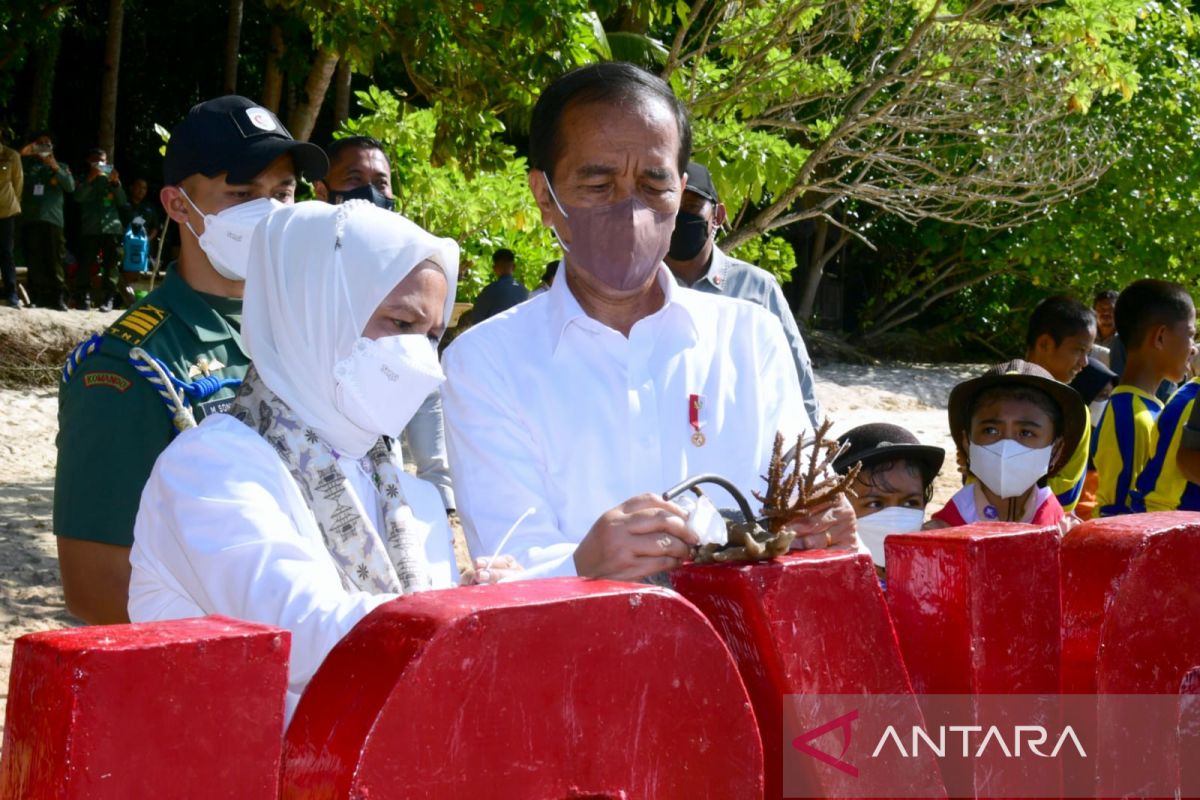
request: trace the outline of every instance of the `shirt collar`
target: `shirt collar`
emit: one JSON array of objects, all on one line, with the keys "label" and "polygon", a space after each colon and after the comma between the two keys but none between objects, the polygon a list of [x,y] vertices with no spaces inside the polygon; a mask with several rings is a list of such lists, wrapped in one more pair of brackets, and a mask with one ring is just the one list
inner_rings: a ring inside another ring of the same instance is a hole
[{"label": "shirt collar", "polygon": [[173,312],[192,330],[200,341],[210,343],[234,339],[241,348],[239,329],[242,307],[242,299],[215,296],[197,291],[187,284],[173,264],[167,271],[163,286],[163,291]]},{"label": "shirt collar", "polygon": [[718,291],[723,293],[726,281],[726,274],[728,270],[728,257],[714,244],[708,270],[694,285],[706,281]]},{"label": "shirt collar", "polygon": [[[547,293],[550,323],[548,328],[552,333],[552,352],[556,354],[561,344],[564,332],[571,324],[586,324],[592,320],[583,309],[569,288],[565,273],[569,268],[563,258],[556,277]],[[660,315],[680,320],[686,327],[688,335],[694,340],[698,337],[697,313],[691,291],[678,286],[673,275],[665,264],[660,263],[656,279],[664,294],[664,303],[662,308],[650,315],[652,317]]]}]

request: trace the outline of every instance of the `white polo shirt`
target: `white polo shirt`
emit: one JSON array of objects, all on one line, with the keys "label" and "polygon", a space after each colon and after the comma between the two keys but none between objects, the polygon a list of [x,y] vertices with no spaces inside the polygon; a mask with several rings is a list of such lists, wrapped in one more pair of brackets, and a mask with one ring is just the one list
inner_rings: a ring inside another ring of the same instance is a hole
[{"label": "white polo shirt", "polygon": [[[790,448],[798,434],[810,432],[794,362],[779,321],[764,309],[750,303],[678,287],[664,264],[657,277],[666,299],[662,308],[633,325],[628,338],[586,315],[564,280],[556,280],[549,291],[469,330],[447,349],[442,362],[448,379],[443,391],[450,460],[458,507],[473,557],[490,557],[511,525],[529,508],[535,509],[502,549],[525,565],[527,577],[575,575],[573,551],[602,513],[641,493],[661,493],[687,477],[711,471],[729,479],[747,496],[755,513],[761,504],[751,498],[751,490],[762,491],[775,434],[782,431]],[[720,488],[703,487],[719,506],[734,507],[734,501]],[[702,400],[695,421],[689,412],[693,394]],[[704,444],[694,444],[695,425],[699,425]]]}]

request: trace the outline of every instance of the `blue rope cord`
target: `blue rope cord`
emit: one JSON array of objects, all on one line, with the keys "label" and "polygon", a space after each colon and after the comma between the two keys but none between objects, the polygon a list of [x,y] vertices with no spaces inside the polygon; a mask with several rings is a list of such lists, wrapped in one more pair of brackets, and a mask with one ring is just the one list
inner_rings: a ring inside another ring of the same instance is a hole
[{"label": "blue rope cord", "polygon": [[[146,353],[162,370],[169,378],[173,386],[180,393],[185,405],[192,401],[203,401],[224,388],[240,386],[242,380],[230,378],[220,378],[211,375],[203,376],[192,382],[186,382],[176,377],[167,365],[153,355]],[[174,400],[167,390],[157,372],[142,360],[130,356],[130,362],[138,372],[148,379],[170,407],[174,408]]]},{"label": "blue rope cord", "polygon": [[64,383],[68,382],[79,365],[83,360],[98,350],[102,341],[102,334],[97,333],[82,342],[73,349],[68,356],[62,371],[62,379]]}]

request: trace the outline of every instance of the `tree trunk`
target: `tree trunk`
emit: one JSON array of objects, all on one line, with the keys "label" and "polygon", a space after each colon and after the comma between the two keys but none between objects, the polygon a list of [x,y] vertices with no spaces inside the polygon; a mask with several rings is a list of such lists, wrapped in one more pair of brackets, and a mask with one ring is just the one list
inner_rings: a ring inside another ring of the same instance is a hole
[{"label": "tree trunk", "polygon": [[338,130],[349,117],[349,113],[351,97],[351,85],[352,71],[348,60],[342,59],[338,64],[335,79],[334,114],[334,129]]},{"label": "tree trunk", "polygon": [[270,30],[270,43],[264,78],[264,84],[260,100],[262,105],[278,115],[282,98],[283,76],[280,64],[285,48],[282,31],[279,23],[272,23]]},{"label": "tree trunk", "polygon": [[61,28],[56,28],[34,52],[33,69],[33,81],[30,106],[28,113],[26,134],[48,128],[50,112],[53,102],[53,93],[57,61],[61,47]]},{"label": "tree trunk", "polygon": [[235,94],[237,90],[238,57],[240,46],[240,36],[243,13],[243,0],[229,0],[229,14],[225,44],[224,65],[224,82],[223,89],[225,94]]},{"label": "tree trunk", "polygon": [[338,62],[338,55],[326,48],[320,48],[314,58],[305,85],[305,96],[292,109],[289,115],[288,128],[294,138],[300,141],[307,141],[311,135]]},{"label": "tree trunk", "polygon": [[121,49],[124,9],[124,0],[110,0],[110,7],[102,82],[99,118],[98,145],[107,152],[110,162],[115,161],[115,142],[120,54]]},{"label": "tree trunk", "polygon": [[806,265],[804,289],[799,303],[796,310],[796,314],[800,319],[807,320],[811,319],[817,294],[823,273],[827,234],[829,225],[825,219],[817,219],[814,224],[815,233],[809,252],[808,264]]}]

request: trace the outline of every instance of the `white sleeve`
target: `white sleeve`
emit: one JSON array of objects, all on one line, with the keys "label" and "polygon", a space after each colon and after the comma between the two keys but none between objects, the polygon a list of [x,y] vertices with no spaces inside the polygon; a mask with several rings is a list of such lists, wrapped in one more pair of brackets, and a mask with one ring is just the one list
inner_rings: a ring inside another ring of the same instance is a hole
[{"label": "white sleeve", "polygon": [[[542,460],[529,426],[522,422],[520,398],[502,373],[503,363],[472,341],[475,337],[462,339],[450,346],[442,357],[447,380],[442,388],[448,447],[458,509],[472,558],[490,557],[498,551],[513,555],[525,569],[521,578],[575,576],[574,551],[587,531],[576,531],[573,540],[564,535],[549,498]],[[503,548],[499,546],[508,529],[531,507],[535,511],[522,522]]]},{"label": "white sleeve", "polygon": [[366,614],[397,595],[347,591],[313,524],[306,535],[297,520],[312,512],[292,507],[302,495],[276,455],[261,440],[250,441],[202,426],[180,436],[159,458],[143,493],[136,523],[129,608],[133,621],[166,618],[172,606],[163,587],[176,587],[205,614],[215,613],[281,627],[292,632],[289,678],[291,692],[301,690],[335,644]]}]

